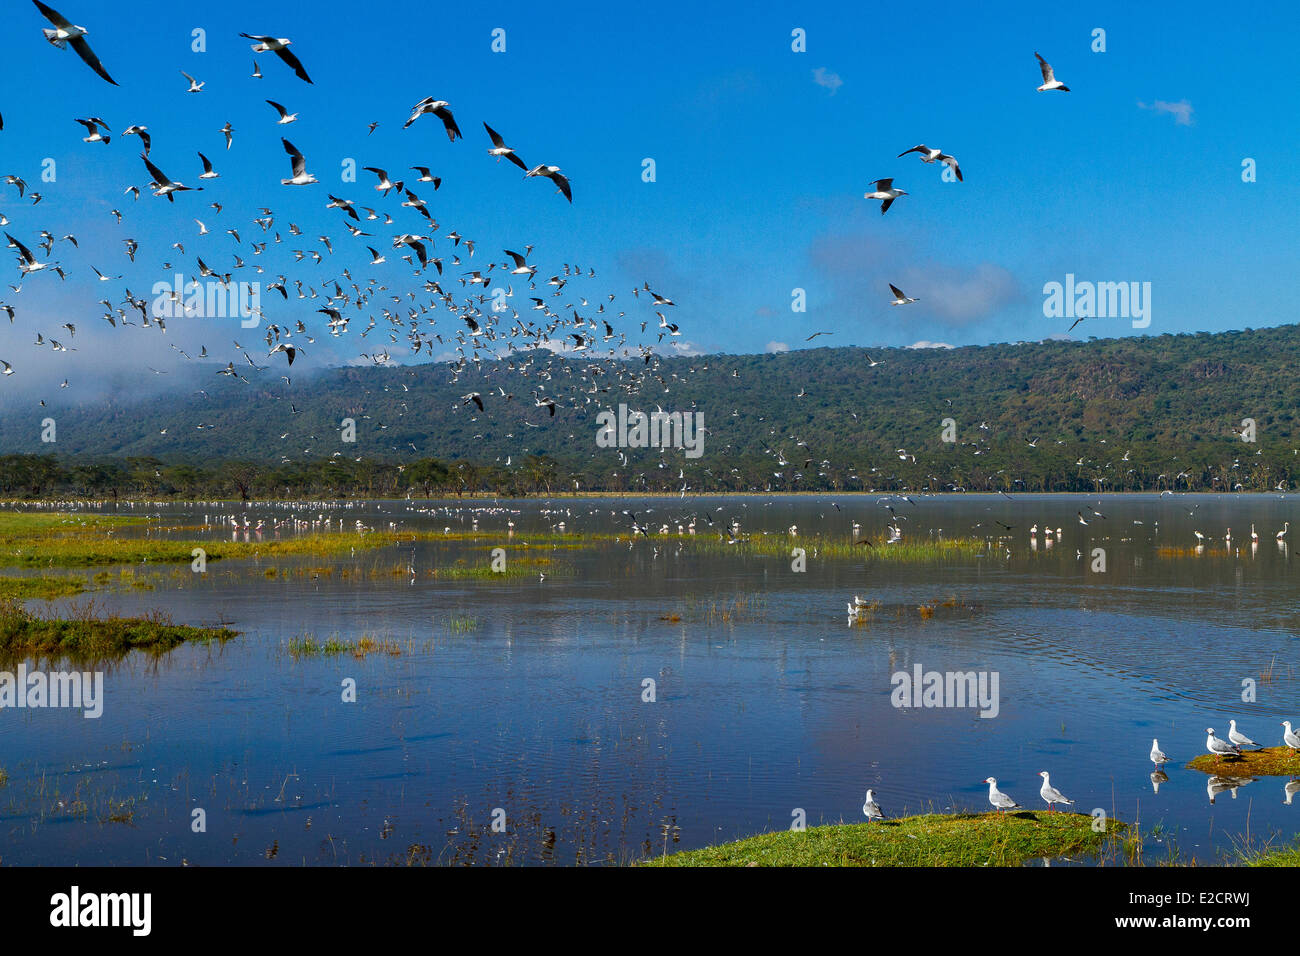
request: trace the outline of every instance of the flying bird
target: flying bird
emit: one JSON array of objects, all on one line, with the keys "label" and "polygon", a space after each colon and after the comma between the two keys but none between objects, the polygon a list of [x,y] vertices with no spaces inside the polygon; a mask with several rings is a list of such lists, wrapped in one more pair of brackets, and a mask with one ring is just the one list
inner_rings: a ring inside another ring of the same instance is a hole
[{"label": "flying bird", "polygon": [[275,109],[279,113],[279,118],[276,124],[283,125],[295,122],[298,115],[297,113],[289,114],[286,108],[277,102],[269,100],[265,101]]},{"label": "flying bird", "polygon": [[492,148],[488,150],[489,154],[496,157],[498,163],[504,157],[516,165],[527,173],[528,169],[527,165],[515,154],[514,150],[506,145],[502,137],[484,121],[483,125],[493,144]]},{"label": "flying bird", "polygon": [[111,137],[103,132],[95,119],[77,119],[74,121],[85,127],[88,133],[87,137],[83,137],[83,142],[90,143],[101,142],[107,145],[111,141]]},{"label": "flying bird", "polygon": [[931,148],[922,143],[899,154],[899,158],[913,152],[920,153],[922,161],[928,164],[938,161],[950,167],[959,181],[963,181],[963,177],[956,159],[936,148]]},{"label": "flying bird", "polygon": [[241,37],[257,41],[251,48],[253,52],[257,53],[269,51],[273,52],[294,71],[298,77],[309,84],[313,82],[310,78],[296,55],[286,48],[293,42],[286,38],[277,38],[266,36],[256,36],[241,32]]},{"label": "flying bird", "polygon": [[201,191],[202,187],[188,187],[178,182],[171,181],[149,158],[146,154],[142,153],[141,158],[152,176],[155,196],[166,196],[168,200],[174,202],[174,192],[183,191],[198,189]]},{"label": "flying bird", "polygon": [[449,101],[437,100],[431,97],[425,97],[414,106],[410,117],[404,125],[403,130],[412,125],[422,114],[431,113],[439,118],[443,123],[450,141],[462,136],[461,132],[449,108]]},{"label": "flying bird", "polygon": [[54,25],[55,29],[43,29],[44,36],[56,48],[62,49],[69,44],[82,60],[111,85],[118,85],[108,73],[85,39],[89,32],[83,27],[73,24],[59,13],[39,0],[33,0],[34,4],[47,19]]},{"label": "flying bird", "polygon": [[305,159],[295,146],[286,139],[282,138],[282,143],[287,154],[291,157],[293,177],[289,179],[281,179],[282,184],[289,185],[301,185],[317,183],[318,181],[315,176],[307,172],[305,166]]},{"label": "flying bird", "polygon": [[905,296],[903,292],[890,282],[889,286],[895,298],[889,303],[893,306],[899,306],[914,303],[919,301],[917,298]]},{"label": "flying bird", "polygon": [[570,182],[561,172],[560,167],[543,164],[526,171],[525,178],[530,177],[543,176],[551,179],[558,189],[571,204],[572,198]]},{"label": "flying bird", "polygon": [[908,194],[904,191],[893,187],[893,177],[874,180],[871,185],[878,187],[875,191],[864,194],[864,198],[882,200],[881,211],[882,216],[888,209],[897,197]]},{"label": "flying bird", "polygon": [[1055,79],[1054,72],[1051,66],[1042,56],[1035,52],[1035,56],[1039,62],[1042,75],[1044,81],[1043,85],[1036,87],[1037,91],[1044,92],[1058,90],[1066,92],[1070,91],[1069,87]]}]

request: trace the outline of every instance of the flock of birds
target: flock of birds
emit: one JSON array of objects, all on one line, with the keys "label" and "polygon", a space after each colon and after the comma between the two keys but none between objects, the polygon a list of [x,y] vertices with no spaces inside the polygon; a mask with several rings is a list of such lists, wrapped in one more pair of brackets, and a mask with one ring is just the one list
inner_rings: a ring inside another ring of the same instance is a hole
[{"label": "flock of birds", "polygon": [[[1240,758],[1244,748],[1264,749],[1238,730],[1235,719],[1230,721],[1228,741],[1217,737],[1213,728],[1207,728],[1206,750],[1220,760],[1234,756]],[[998,812],[1021,810],[1022,806],[998,787],[998,780],[991,776],[982,781],[988,785],[988,803]],[[1049,811],[1055,811],[1058,804],[1071,806],[1075,803],[1052,785],[1049,772],[1045,770],[1039,772],[1042,782],[1039,793]],[[862,811],[868,822],[883,820],[885,816],[876,798],[874,789],[867,789]],[[1300,734],[1293,731],[1291,721],[1283,721],[1283,744],[1289,749],[1300,752]],[[1149,757],[1158,770],[1171,760],[1160,748],[1158,739],[1153,739]],[[1221,781],[1211,778],[1210,785],[1211,801],[1217,791],[1236,790],[1231,780]],[[1286,803],[1290,803],[1293,795],[1300,790],[1300,782],[1291,779],[1285,786]]]},{"label": "flock of birds", "polygon": [[[415,192],[425,183],[435,193],[444,181],[429,165],[411,164],[408,177],[391,176],[387,167],[376,164],[362,167],[375,176],[375,201],[328,193],[322,208],[337,211],[335,227],[312,228],[283,222],[269,203],[249,222],[222,228],[194,215],[196,238],[176,237],[158,262],[166,276],[185,268],[179,258],[195,253],[189,277],[233,290],[244,278],[272,274],[262,263],[281,245],[291,246],[293,264],[327,265],[340,238],[364,249],[372,267],[386,262],[376,231],[388,227],[392,247],[412,270],[411,286],[399,289],[343,268],[330,278],[294,277],[283,271],[262,285],[267,298],[253,310],[262,325],[266,356],[259,362],[252,343],[232,342],[237,354],[217,373],[248,385],[277,355],[285,358],[285,373],[320,333],[305,323],[295,298],[326,318],[325,333],[339,339],[361,315],[367,323],[359,337],[386,336],[388,343],[359,354],[374,365],[390,364],[403,338],[411,356],[450,356],[454,383],[471,368],[481,373],[488,365],[533,381],[528,407],[552,419],[558,406],[591,404],[613,391],[634,392],[647,376],[659,375],[659,360],[682,331],[665,313],[676,304],[645,282],[630,291],[658,316],[657,340],[645,341],[649,319],[639,319],[640,334],[631,330],[627,311],[615,311],[616,293],[591,288],[597,270],[566,262],[549,277],[533,259],[533,244],[503,251],[503,259],[472,267],[478,241],[438,222],[427,198]],[[195,201],[206,191],[212,218],[240,196],[213,196],[222,181],[215,154],[240,148],[234,125],[214,123],[215,150],[189,148],[202,166],[195,179],[176,174],[176,151],[160,158],[169,143],[151,126],[134,122],[120,135],[137,137],[145,183],[128,186],[123,193],[138,202],[144,192],[171,202]],[[66,280],[75,269],[54,255],[57,245],[68,254],[81,249],[75,235],[40,229],[38,241],[24,240],[17,222],[3,234],[18,257],[19,282],[8,287],[16,296],[30,277],[53,273]],[[90,32],[39,0],[32,1],[51,26],[42,30],[53,47],[70,49],[106,83],[118,85],[87,39]],[[137,326],[167,333],[167,316],[125,285],[120,298],[102,297],[102,319],[114,328]],[[527,164],[499,131],[484,121],[488,156],[517,166],[525,180],[546,179],[572,204],[573,184],[557,164]],[[243,33],[255,55],[252,80],[264,79],[255,56],[272,53],[304,84],[314,83],[289,38]],[[439,121],[451,144],[464,138],[449,101],[426,95],[413,105],[401,129],[409,129],[425,116]],[[286,188],[319,184],[306,155],[285,135],[278,136],[289,170],[279,181]],[[506,406],[516,400],[512,389],[466,392],[453,410],[476,416],[494,399]],[[75,118],[85,131],[83,142],[109,148],[115,128],[99,115]],[[76,324],[67,322],[58,338],[38,331],[35,345],[59,352],[75,351]],[[47,197],[29,189],[25,175],[9,172],[1,181],[36,208]],[[267,99],[277,131],[299,121],[299,115],[277,100]],[[111,288],[124,277],[99,263],[85,265],[85,273]],[[134,264],[147,245],[128,231],[121,239],[124,258]],[[185,95],[203,102],[206,81],[183,70]],[[180,290],[171,291],[172,315],[190,315],[192,308]],[[556,371],[549,356],[603,357],[602,361],[568,363]],[[206,343],[194,355],[172,344],[183,360],[210,359]],[[273,319],[274,296],[295,318]],[[122,207],[110,212],[119,227],[130,219]],[[0,302],[12,324],[18,311],[14,302]],[[439,313],[452,316],[452,328],[438,326]],[[15,374],[15,364],[2,360],[4,376]],[[516,283],[529,303],[516,306]],[[449,245],[441,255],[435,248],[435,236]],[[210,245],[228,236],[228,250]],[[0,226],[10,226],[10,219],[0,213]],[[381,124],[369,122],[367,137]]]}]

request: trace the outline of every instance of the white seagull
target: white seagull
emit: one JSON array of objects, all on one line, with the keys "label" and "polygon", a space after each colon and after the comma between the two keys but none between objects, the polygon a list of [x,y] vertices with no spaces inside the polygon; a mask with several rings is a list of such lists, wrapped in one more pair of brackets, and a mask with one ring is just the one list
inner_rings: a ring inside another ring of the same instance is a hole
[{"label": "white seagull", "polygon": [[83,27],[73,24],[59,13],[38,0],[33,0],[34,4],[56,29],[43,29],[44,36],[56,48],[62,49],[69,44],[82,60],[111,85],[119,85],[110,76],[85,39],[89,32]]},{"label": "white seagull", "polygon": [[1150,753],[1150,758],[1152,762],[1158,766],[1164,763],[1169,762],[1170,758],[1161,751],[1158,745],[1158,739],[1153,738],[1152,747]]},{"label": "white seagull", "polygon": [[192,76],[183,70],[180,71],[190,84],[186,92],[194,93],[201,92],[206,82],[197,80]]},{"label": "white seagull", "polygon": [[265,101],[275,109],[279,113],[278,125],[284,125],[295,122],[298,116],[297,113],[289,114],[285,107],[278,103],[269,99]]},{"label": "white seagull", "polygon": [[1070,91],[1069,87],[1055,79],[1053,70],[1050,64],[1035,51],[1035,56],[1039,62],[1042,75],[1044,81],[1043,85],[1036,87],[1037,91],[1044,92],[1058,90],[1066,92]]},{"label": "white seagull", "polygon": [[495,157],[499,163],[501,158],[506,158],[527,173],[528,166],[515,154],[514,150],[506,145],[502,137],[484,121],[483,125],[493,144],[492,148],[488,150],[489,154]]},{"label": "white seagull", "polygon": [[937,161],[950,167],[959,181],[964,181],[956,158],[944,153],[936,148],[931,148],[922,143],[912,148],[899,154],[899,158],[913,152],[921,153],[921,160],[929,165]]},{"label": "white seagull", "polygon": [[893,177],[875,180],[870,184],[879,188],[874,191],[863,194],[865,199],[883,200],[881,207],[882,215],[886,212],[896,198],[902,195],[908,195],[905,191],[893,187]]},{"label": "white seagull", "polygon": [[252,51],[256,53],[272,51],[284,62],[291,67],[299,78],[308,83],[313,83],[298,58],[286,48],[293,42],[286,38],[277,38],[266,36],[256,36],[241,32],[240,37],[258,41],[251,46]]},{"label": "white seagull", "polygon": [[993,805],[996,810],[1001,811],[1011,809],[1020,809],[1020,806],[1010,797],[998,789],[996,778],[990,777],[983,781],[989,785],[989,802]]},{"label": "white seagull", "polygon": [[1254,747],[1259,748],[1258,744],[1237,730],[1235,719],[1230,721],[1230,729],[1228,735],[1228,740],[1238,747]]},{"label": "white seagull", "polygon": [[461,132],[449,108],[449,101],[436,100],[432,97],[426,97],[413,106],[411,115],[402,128],[407,128],[425,113],[431,113],[439,118],[443,123],[450,141],[462,136]]},{"label": "white seagull", "polygon": [[174,201],[174,192],[199,189],[203,187],[187,187],[181,183],[172,181],[150,160],[146,154],[142,153],[141,157],[153,178],[154,196],[167,196],[169,201]]},{"label": "white seagull", "polygon": [[1049,810],[1054,810],[1057,803],[1061,803],[1069,805],[1073,805],[1073,801],[1067,798],[1058,790],[1051,786],[1050,781],[1049,772],[1042,770],[1039,774],[1043,779],[1043,783],[1040,791],[1040,795],[1044,801],[1048,803]]},{"label": "white seagull", "polygon": [[899,306],[914,303],[919,301],[917,298],[905,296],[903,292],[890,282],[889,286],[895,298],[889,303],[893,306]]},{"label": "white seagull", "polygon": [[1208,752],[1221,759],[1225,756],[1232,755],[1240,756],[1240,751],[1237,746],[1221,739],[1216,736],[1213,728],[1207,728],[1207,742],[1206,744]]},{"label": "white seagull", "polygon": [[560,167],[542,164],[526,171],[524,178],[542,176],[550,179],[571,204],[572,196],[570,182],[560,171]]},{"label": "white seagull", "polygon": [[289,185],[301,185],[317,183],[316,177],[306,171],[305,159],[295,146],[286,139],[282,138],[282,143],[286,152],[291,158],[293,174],[293,178],[281,180],[282,184]]},{"label": "white seagull", "polygon": [[24,275],[45,269],[48,264],[37,260],[27,246],[6,232],[5,235],[12,247],[17,249],[21,257],[19,265],[20,270]]},{"label": "white seagull", "polygon": [[1290,749],[1300,750],[1300,735],[1292,730],[1292,726],[1290,721],[1285,721],[1281,723],[1284,728],[1284,742]]},{"label": "white seagull", "polygon": [[101,142],[107,145],[111,141],[111,137],[102,132],[97,122],[93,119],[77,119],[74,121],[85,127],[89,135],[83,138],[83,142],[90,143]]},{"label": "white seagull", "polygon": [[876,802],[874,798],[873,790],[867,789],[864,802],[862,809],[869,823],[873,820],[883,820],[883,812]]}]

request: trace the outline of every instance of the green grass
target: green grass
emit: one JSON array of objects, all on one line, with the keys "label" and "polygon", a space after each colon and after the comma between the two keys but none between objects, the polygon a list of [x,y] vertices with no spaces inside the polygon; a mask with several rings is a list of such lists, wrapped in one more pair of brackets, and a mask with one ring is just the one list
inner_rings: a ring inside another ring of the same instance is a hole
[{"label": "green grass", "polygon": [[1033,812],[909,816],[872,824],[849,824],[814,827],[802,832],[785,831],[763,834],[731,843],[647,859],[642,865],[659,866],[1018,866],[1028,859],[1084,853],[1101,853],[1129,828],[1112,820],[1106,833],[1093,832],[1091,817],[1082,814]]},{"label": "green grass", "polygon": [[1187,768],[1215,774],[1225,774],[1233,776],[1300,776],[1300,752],[1283,746],[1279,746],[1256,751],[1244,751],[1241,758],[1221,758],[1206,753],[1195,758],[1187,764]]},{"label": "green grass", "polygon": [[70,619],[44,618],[27,611],[15,600],[0,601],[0,660],[40,659],[69,661],[75,664],[86,664],[119,659],[134,650],[142,650],[154,656],[164,654],[182,643],[204,643],[227,640],[238,633],[224,628],[211,628],[177,625],[160,612],[141,618],[95,615],[93,603],[74,609]]},{"label": "green grass", "polygon": [[360,660],[372,653],[382,653],[392,656],[399,656],[402,652],[401,646],[395,642],[371,637],[364,635],[356,641],[344,641],[336,635],[319,642],[310,634],[289,639],[286,646],[289,654],[296,659],[326,657],[349,654]]},{"label": "green grass", "polygon": [[18,601],[32,599],[51,600],[64,597],[74,596],[84,591],[84,581],[79,578],[67,577],[18,577],[0,576],[0,601],[9,600]]},{"label": "green grass", "polygon": [[1243,852],[1241,856],[1242,865],[1250,867],[1300,867],[1300,839],[1291,845],[1278,849],[1266,849]]},{"label": "green grass", "polygon": [[697,550],[708,553],[726,552],[789,558],[795,548],[803,549],[809,561],[821,559],[853,559],[885,563],[923,563],[962,559],[966,560],[988,554],[989,550],[984,540],[966,537],[959,537],[930,540],[908,539],[888,546],[882,540],[874,541],[872,546],[854,544],[847,536],[799,535],[795,537],[779,533],[744,535],[732,545],[716,536],[672,537],[676,540],[693,543]]}]

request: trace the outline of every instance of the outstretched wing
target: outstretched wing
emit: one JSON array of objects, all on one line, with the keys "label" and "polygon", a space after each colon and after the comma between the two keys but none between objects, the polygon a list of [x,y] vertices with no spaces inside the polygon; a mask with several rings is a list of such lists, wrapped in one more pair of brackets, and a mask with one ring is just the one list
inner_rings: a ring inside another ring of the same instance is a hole
[{"label": "outstretched wing", "polygon": [[1052,68],[1049,63],[1045,60],[1035,51],[1035,55],[1039,62],[1044,83],[1050,83],[1054,81],[1054,74]]},{"label": "outstretched wing", "polygon": [[293,52],[286,47],[280,47],[274,51],[286,64],[292,68],[298,77],[308,83],[313,83],[302,64]]},{"label": "outstretched wing", "polygon": [[79,36],[68,41],[71,46],[85,63],[92,68],[95,72],[112,85],[118,85],[108,73],[83,36]]}]

